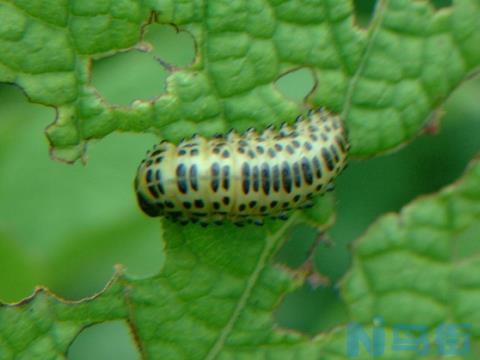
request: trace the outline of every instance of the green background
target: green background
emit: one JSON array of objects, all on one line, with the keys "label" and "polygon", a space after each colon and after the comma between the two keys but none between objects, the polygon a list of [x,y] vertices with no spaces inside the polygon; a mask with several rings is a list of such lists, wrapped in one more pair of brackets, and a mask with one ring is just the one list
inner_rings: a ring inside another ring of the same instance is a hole
[{"label": "green background", "polygon": [[[141,277],[155,274],[163,261],[159,222],[143,216],[136,206],[132,186],[136,167],[146,151],[157,140],[151,135],[127,134],[112,134],[101,141],[89,143],[89,164],[66,165],[49,160],[48,147],[43,131],[56,115],[54,109],[31,104],[17,87],[0,84],[0,300],[8,302],[18,301],[31,294],[36,285],[44,285],[66,299],[74,300],[89,296],[102,289],[113,273],[113,264],[125,264],[129,275]],[[448,101],[438,134],[423,136],[395,153],[371,160],[353,161],[337,182],[337,222],[329,233],[333,246],[321,245],[315,256],[317,269],[331,280],[331,285],[314,289],[308,285],[288,296],[277,312],[278,322],[283,326],[297,329],[313,334],[345,322],[347,318],[346,311],[338,296],[335,285],[349,267],[350,257],[348,247],[381,213],[398,210],[419,195],[434,192],[459,177],[467,164],[480,149],[480,81],[476,79],[463,84]],[[125,105],[138,98],[147,99],[162,94],[166,72],[156,60],[156,56],[176,66],[184,66],[194,58],[193,40],[187,33],[178,33],[170,26],[150,25],[146,38],[155,48],[149,53],[134,51],[119,54],[93,63],[93,84],[110,103]],[[138,355],[124,323],[116,322],[92,326],[79,336],[70,349],[69,359],[137,359]],[[278,256],[278,261],[294,266],[298,265],[315,237],[312,228],[295,228],[290,240]],[[305,69],[283,76],[276,84],[283,93],[300,103],[313,84],[309,71]],[[363,25],[367,24],[371,4],[362,1]],[[443,0],[436,5],[449,4]]]}]

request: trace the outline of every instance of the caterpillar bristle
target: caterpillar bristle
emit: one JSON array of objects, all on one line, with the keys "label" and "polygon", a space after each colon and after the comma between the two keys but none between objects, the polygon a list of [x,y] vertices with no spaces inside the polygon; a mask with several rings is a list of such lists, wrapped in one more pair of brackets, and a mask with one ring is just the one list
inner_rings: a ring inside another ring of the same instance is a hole
[{"label": "caterpillar bristle", "polygon": [[309,201],[311,202],[307,202],[300,206],[302,207],[299,208],[304,209],[308,209],[313,207],[313,202]]},{"label": "caterpillar bristle", "polygon": [[332,183],[330,183],[326,185],[325,190],[325,191],[330,192],[334,191],[335,189],[335,185]]},{"label": "caterpillar bristle", "polygon": [[281,220],[285,221],[288,220],[288,216],[289,217],[287,213],[282,213],[280,214],[276,217],[280,220]]}]

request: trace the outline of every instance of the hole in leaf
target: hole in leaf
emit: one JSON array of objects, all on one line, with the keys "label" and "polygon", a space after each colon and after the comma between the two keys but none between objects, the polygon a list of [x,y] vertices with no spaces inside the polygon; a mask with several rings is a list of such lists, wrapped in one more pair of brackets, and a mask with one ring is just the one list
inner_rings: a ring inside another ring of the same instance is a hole
[{"label": "hole in leaf", "polygon": [[[1,282],[2,276],[8,276],[11,272],[0,272],[0,298],[11,302],[31,293],[35,285],[42,284],[64,297],[71,299],[79,299],[101,290],[112,276],[114,264],[121,263],[127,267],[127,273],[139,277],[151,276],[159,271],[163,257],[159,222],[144,216],[136,203],[133,184],[136,169],[146,151],[157,139],[153,136],[140,136],[133,134],[115,134],[89,145],[89,161],[86,167],[78,163],[72,166],[52,161],[49,156],[43,128],[54,119],[54,112],[52,108],[29,103],[20,89],[10,85],[0,85],[0,96],[4,101],[0,109],[0,175],[0,215],[0,234],[5,235],[8,241],[0,252],[0,267],[15,260],[18,289],[13,289],[9,281]],[[16,245],[12,250],[10,242]]]},{"label": "hole in leaf", "polygon": [[315,269],[332,284],[335,284],[344,274],[347,271],[350,264],[350,252],[345,243],[333,243],[329,238],[329,233],[319,235],[317,230],[307,225],[299,225],[294,228],[289,237],[277,254],[276,261],[286,265],[290,268],[297,269],[303,265],[307,259],[309,253],[313,248],[311,248],[318,236],[324,236],[326,241],[321,241],[313,250],[314,252],[313,258]]},{"label": "hole in leaf", "polygon": [[9,234],[3,233],[4,229],[0,228],[0,301],[10,303],[18,302],[24,298],[30,296],[33,292],[36,285],[37,285],[35,273],[39,270],[33,262],[26,249],[22,248],[13,234]]},{"label": "hole in leaf", "polygon": [[126,105],[137,99],[148,100],[160,95],[164,92],[164,85],[167,73],[157,62],[151,54],[141,52],[137,50],[132,50],[124,53],[118,53],[110,57],[95,61],[93,66],[92,83],[102,96],[111,104]]},{"label": "hole in leaf", "polygon": [[[329,234],[336,247],[344,247],[362,234],[374,220],[387,212],[398,211],[404,206],[419,196],[436,192],[459,178],[464,172],[467,165],[480,150],[478,138],[480,133],[480,104],[477,97],[480,92],[480,78],[465,82],[446,102],[446,115],[441,121],[441,127],[435,136],[421,136],[397,152],[365,161],[350,161],[350,166],[336,179],[337,216],[335,225],[329,230]],[[316,264],[329,261],[319,255],[316,259]],[[323,272],[322,264],[319,268]],[[347,266],[343,263],[342,268]]]},{"label": "hole in leaf", "polygon": [[115,359],[116,360],[140,360],[141,358],[136,345],[128,327],[125,321],[114,321],[94,325],[88,327],[81,332],[71,345],[68,351],[68,360],[82,360],[86,359],[105,360]]},{"label": "hole in leaf", "polygon": [[371,21],[374,13],[377,0],[354,0],[353,2],[356,22],[360,27],[364,28],[368,28]]},{"label": "hole in leaf", "polygon": [[[101,290],[112,276],[114,264],[123,264],[128,274],[135,277],[147,277],[158,273],[163,261],[160,223],[145,216],[138,207],[132,186],[136,168],[147,150],[157,141],[155,137],[140,137],[134,134],[113,134],[89,147],[89,162],[87,167],[79,167],[76,178],[72,182],[79,191],[70,197],[76,208],[70,211],[75,214],[75,223],[62,242],[57,245],[54,256],[50,258],[50,268],[55,269],[62,269],[62,276],[53,276],[52,283],[53,289],[68,299],[79,299]],[[65,196],[65,187],[59,186],[58,196]],[[70,177],[64,175],[63,181]]]},{"label": "hole in leaf", "polygon": [[109,103],[123,105],[127,105],[138,99],[146,100],[154,98],[164,93],[165,80],[169,73],[159,62],[156,57],[171,65],[179,67],[187,65],[194,60],[194,49],[192,36],[185,32],[178,32],[171,26],[152,24],[145,28],[144,40],[150,43],[153,47],[149,53],[134,49],[126,52],[116,54],[110,57],[94,61],[92,76],[92,83]]},{"label": "hole in leaf", "polygon": [[442,9],[440,8],[450,7],[453,5],[453,1],[451,0],[431,0],[431,2],[436,9]]},{"label": "hole in leaf", "polygon": [[[0,161],[2,156],[3,150],[6,150],[10,145],[15,146],[16,139],[13,133],[22,128],[27,128],[30,126],[28,119],[32,119],[38,126],[41,121],[45,126],[55,118],[55,111],[53,108],[29,102],[28,98],[21,88],[13,84],[4,83],[0,83],[0,97],[2,101],[0,109]],[[32,112],[37,116],[31,117]]]},{"label": "hole in leaf", "polygon": [[0,97],[2,101],[0,108],[0,175],[0,249],[0,300],[7,302],[16,302],[32,294],[35,286],[45,278],[45,270],[40,254],[31,250],[35,245],[35,226],[25,216],[25,207],[28,206],[37,213],[35,215],[38,219],[38,206],[32,204],[32,200],[36,201],[34,192],[38,190],[34,176],[31,180],[31,189],[22,189],[22,170],[29,169],[32,159],[25,155],[24,150],[28,148],[36,153],[38,157],[43,157],[49,161],[47,147],[43,131],[45,126],[56,117],[53,108],[29,102],[25,94],[20,87],[12,84],[0,83]]},{"label": "hole in leaf", "polygon": [[276,261],[284,264],[293,269],[300,267],[306,260],[308,252],[316,236],[316,231],[311,227],[304,225],[300,225],[293,228],[289,237],[277,254],[276,257]]},{"label": "hole in leaf", "polygon": [[310,335],[314,335],[321,331],[329,330],[338,325],[348,322],[348,316],[346,307],[339,297],[339,292],[332,287],[320,287],[313,289],[308,285],[305,286],[286,296],[283,302],[279,307],[276,313],[277,322],[280,326],[300,331]]},{"label": "hole in leaf", "polygon": [[313,75],[311,70],[307,68],[302,68],[289,72],[283,75],[277,80],[275,84],[278,90],[285,96],[297,102],[301,102],[309,95],[313,88],[315,83],[315,79]]},{"label": "hole in leaf", "polygon": [[331,284],[337,283],[348,270],[351,262],[351,255],[350,251],[345,243],[331,238],[328,233],[326,235],[330,244],[321,243],[316,250],[314,256],[314,263],[316,271],[329,280]]},{"label": "hole in leaf", "polygon": [[191,34],[185,31],[179,30],[173,26],[153,23],[145,27],[144,40],[149,43],[154,47],[150,53],[169,64],[179,67],[183,67],[192,63],[195,59],[195,44],[194,39]]},{"label": "hole in leaf", "polygon": [[311,248],[318,236],[323,236],[326,241],[321,241],[314,249],[314,254],[313,258],[315,269],[331,283],[336,283],[343,275],[347,271],[350,264],[350,252],[345,243],[335,243],[330,240],[328,232],[324,234],[319,235],[317,230],[307,225],[299,225],[294,228],[289,237],[277,254],[276,261],[286,265],[290,268],[297,269],[303,265],[307,259],[309,252],[313,249]]},{"label": "hole in leaf", "polygon": [[[277,322],[284,327],[294,329],[312,335],[320,331],[330,329],[346,320],[346,312],[345,307],[341,301],[337,292],[332,286],[323,286],[313,289],[309,284],[305,284],[302,288],[286,296],[276,313]],[[300,225],[293,228],[288,239],[277,254],[276,261],[284,264],[293,269],[298,269],[304,264],[318,234],[317,230],[307,225]],[[337,263],[348,261],[348,254],[342,253],[338,254],[333,251],[335,247],[326,247],[322,242],[315,250],[314,260],[319,252],[325,253],[326,257],[330,260],[329,267],[322,267],[320,276],[328,276],[330,283],[334,283],[331,277],[337,267]],[[324,269],[329,272],[324,273]]]}]

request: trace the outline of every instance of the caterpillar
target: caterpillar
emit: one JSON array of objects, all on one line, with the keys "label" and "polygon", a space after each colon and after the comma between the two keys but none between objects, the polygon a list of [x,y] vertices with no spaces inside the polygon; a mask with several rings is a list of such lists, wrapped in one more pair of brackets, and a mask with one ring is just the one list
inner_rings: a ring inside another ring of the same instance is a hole
[{"label": "caterpillar", "polygon": [[291,209],[312,207],[312,197],[333,189],[333,180],[345,167],[349,146],[346,133],[339,118],[324,109],[309,110],[307,116],[299,115],[292,127],[284,122],[278,131],[271,124],[260,135],[252,127],[240,135],[231,129],[226,135],[217,134],[210,141],[196,134],[189,140],[182,140],[177,146],[164,140],[149,152],[138,168],[135,184],[138,205],[150,217],[162,216],[182,224],[199,222],[204,227],[210,223],[221,224],[226,220],[240,226],[252,222],[261,226],[267,216],[286,220]]}]

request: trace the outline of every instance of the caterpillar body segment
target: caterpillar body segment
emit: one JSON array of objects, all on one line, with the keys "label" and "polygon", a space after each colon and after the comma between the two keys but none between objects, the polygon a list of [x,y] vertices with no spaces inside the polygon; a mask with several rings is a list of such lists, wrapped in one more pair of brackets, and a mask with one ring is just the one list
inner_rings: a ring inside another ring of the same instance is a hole
[{"label": "caterpillar body segment", "polygon": [[211,223],[220,224],[224,221],[230,221],[240,226],[249,221],[260,225],[267,216],[286,219],[290,210],[312,206],[313,197],[331,189],[333,180],[345,167],[349,147],[345,131],[339,118],[322,109],[308,113],[306,117],[300,116],[293,125],[282,124],[278,131],[272,125],[259,134],[253,128],[240,135],[233,131],[223,135],[218,135],[209,140],[197,135],[177,145],[164,141],[155,146],[147,155],[138,168],[135,185],[138,202],[143,211],[151,217],[162,216],[181,223],[198,222],[203,225]]}]

